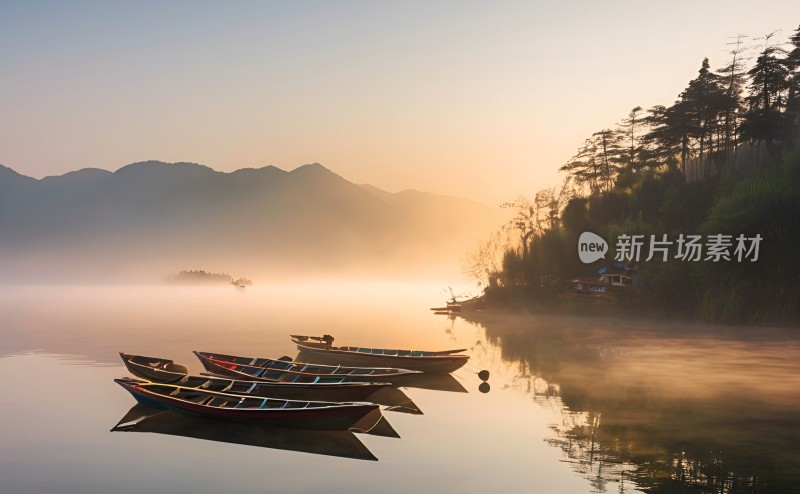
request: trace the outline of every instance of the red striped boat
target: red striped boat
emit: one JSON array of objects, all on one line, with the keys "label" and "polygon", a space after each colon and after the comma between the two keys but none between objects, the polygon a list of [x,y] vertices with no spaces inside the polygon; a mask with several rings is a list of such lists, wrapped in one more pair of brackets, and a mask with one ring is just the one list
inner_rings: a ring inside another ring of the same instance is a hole
[{"label": "red striped boat", "polygon": [[286,427],[295,427],[309,429],[347,430],[371,412],[379,409],[378,404],[362,402],[344,402],[304,401],[277,399],[224,393],[180,386],[171,384],[153,383],[136,379],[125,378],[114,380],[134,396],[137,401],[144,405],[198,414],[211,417],[271,424]]},{"label": "red striped boat", "polygon": [[119,353],[129,372],[139,377],[153,382],[172,383],[188,387],[201,387],[206,390],[287,399],[307,399],[313,396],[315,400],[332,401],[355,401],[362,400],[382,389],[392,386],[392,383],[372,382],[349,382],[345,376],[313,376],[298,374],[282,373],[256,380],[249,378],[245,380],[236,380],[216,377],[190,376],[186,367],[175,363],[171,360]]},{"label": "red striped boat", "polygon": [[208,372],[216,374],[251,380],[270,380],[275,376],[287,373],[295,375],[318,377],[345,377],[347,381],[390,381],[394,379],[419,374],[419,371],[397,368],[371,367],[356,367],[337,365],[322,365],[291,361],[291,360],[245,357],[194,351]]}]

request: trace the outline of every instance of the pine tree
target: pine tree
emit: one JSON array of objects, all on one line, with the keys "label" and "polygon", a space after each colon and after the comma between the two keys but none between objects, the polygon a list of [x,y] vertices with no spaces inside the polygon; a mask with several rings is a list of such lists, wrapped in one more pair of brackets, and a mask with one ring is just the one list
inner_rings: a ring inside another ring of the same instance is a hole
[{"label": "pine tree", "polygon": [[668,108],[660,104],[650,109],[646,120],[650,130],[643,138],[645,145],[646,161],[665,164],[669,168],[680,167],[681,172],[685,175],[685,166],[690,152],[689,137],[693,128],[687,104],[680,99]]},{"label": "pine tree", "polygon": [[710,70],[710,64],[708,58],[704,58],[697,77],[691,81],[680,97],[688,113],[690,125],[688,134],[698,142],[699,157],[701,160],[714,151],[714,136],[721,127],[722,119],[727,100],[726,90],[721,83],[721,78]]},{"label": "pine tree", "polygon": [[620,168],[620,164],[625,161],[625,150],[620,145],[620,133],[610,129],[605,129],[595,133],[587,139],[578,151],[560,170],[568,173],[575,181],[577,185],[587,187],[590,194],[610,191],[613,187],[616,178]]},{"label": "pine tree", "polygon": [[742,95],[745,79],[745,60],[743,56],[743,47],[744,35],[738,35],[735,40],[727,44],[733,46],[730,52],[731,58],[729,64],[719,70],[721,81],[725,89],[725,98],[723,102],[724,121],[723,134],[723,148],[725,152],[726,159],[735,152],[737,145],[737,132],[743,100]]},{"label": "pine tree", "polygon": [[790,39],[790,43],[792,47],[783,61],[788,73],[787,81],[788,89],[786,101],[785,119],[787,128],[785,139],[790,147],[800,138],[800,25]]},{"label": "pine tree", "polygon": [[749,88],[751,93],[747,98],[748,110],[745,114],[741,129],[742,137],[756,143],[765,143],[775,151],[775,147],[780,144],[782,131],[785,124],[782,108],[784,106],[789,72],[781,57],[786,52],[777,46],[770,46],[770,40],[775,33],[771,33],[765,37],[765,48],[759,55],[754,66],[748,73],[750,80]]},{"label": "pine tree", "polygon": [[597,150],[594,140],[590,138],[586,140],[575,155],[564,165],[560,169],[560,171],[568,173],[579,187],[587,188],[590,194],[594,194],[600,191],[600,175],[598,163],[596,159]]},{"label": "pine tree", "polygon": [[619,171],[620,165],[624,160],[624,150],[620,145],[620,134],[613,130],[609,129],[604,129],[595,133],[591,136],[596,141],[597,157],[601,166],[601,172],[603,188],[606,191],[610,191],[613,186],[616,177]]},{"label": "pine tree", "polygon": [[619,124],[617,132],[625,142],[626,151],[622,165],[629,171],[636,171],[642,164],[640,157],[641,152],[640,139],[641,128],[644,126],[645,120],[642,114],[643,110],[640,106],[636,106],[631,110],[626,118]]}]

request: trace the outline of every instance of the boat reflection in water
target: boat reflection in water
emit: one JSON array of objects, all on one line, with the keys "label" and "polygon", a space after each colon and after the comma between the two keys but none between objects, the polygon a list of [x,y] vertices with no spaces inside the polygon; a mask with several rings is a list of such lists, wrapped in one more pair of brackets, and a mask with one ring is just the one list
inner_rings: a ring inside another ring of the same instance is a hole
[{"label": "boat reflection in water", "polygon": [[[346,431],[291,429],[268,425],[227,421],[137,404],[127,412],[111,431],[148,432],[259,447],[304,452],[315,454],[376,461],[378,460],[353,433],[361,433],[391,438],[401,438],[377,407]],[[450,374],[415,374],[403,377],[396,385],[436,390],[466,393],[466,389]],[[402,390],[395,387],[383,387],[368,397],[369,401],[382,405],[384,410],[421,415],[422,411]],[[320,363],[310,359],[308,363]],[[325,358],[314,355],[314,359]]]},{"label": "boat reflection in water", "polygon": [[[364,460],[377,461],[377,459],[352,431],[338,431],[291,429],[259,424],[244,424],[237,422],[216,420],[199,416],[185,414],[171,410],[162,410],[138,404],[129,410],[121,420],[110,431],[115,432],[146,432],[258,447]],[[374,434],[389,437],[399,437],[383,418],[370,429]]]},{"label": "boat reflection in water", "polygon": [[383,410],[419,415],[423,415],[422,411],[402,390],[395,387],[386,387],[368,396],[366,400],[387,407]]},{"label": "boat reflection in water", "polygon": [[374,410],[360,421],[350,428],[351,432],[376,436],[392,438],[399,438],[401,437],[382,414],[380,410]]},{"label": "boat reflection in water", "polygon": [[[464,393],[468,392],[460,382],[450,374],[435,374],[421,373],[391,378],[391,382],[397,386],[404,387],[440,391]],[[342,359],[337,357],[331,357],[319,354],[300,351],[293,360],[322,365],[338,365],[337,362],[342,363]],[[373,396],[381,394],[384,390],[381,390]],[[380,401],[375,403],[386,404]]]}]

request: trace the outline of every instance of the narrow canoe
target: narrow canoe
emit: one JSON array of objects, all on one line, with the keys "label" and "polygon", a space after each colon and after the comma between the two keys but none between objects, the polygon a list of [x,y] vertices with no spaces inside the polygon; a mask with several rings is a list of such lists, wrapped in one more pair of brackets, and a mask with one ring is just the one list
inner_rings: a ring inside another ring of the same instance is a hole
[{"label": "narrow canoe", "polygon": [[347,381],[345,376],[310,376],[301,374],[281,373],[255,380],[251,378],[244,380],[237,380],[215,377],[189,376],[185,367],[174,363],[170,360],[119,353],[131,374],[150,381],[162,383],[172,383],[187,387],[201,387],[213,391],[236,393],[287,399],[305,399],[312,398],[325,401],[356,401],[363,400],[377,391],[392,386],[392,383],[372,382],[359,382]]},{"label": "narrow canoe", "polygon": [[357,367],[337,365],[319,365],[280,359],[257,358],[236,356],[194,351],[208,372],[220,375],[229,376],[247,380],[271,380],[277,375],[286,373],[296,375],[319,377],[331,376],[336,377],[345,377],[347,381],[391,381],[395,379],[420,373],[420,371],[397,368],[371,367]]},{"label": "narrow canoe", "polygon": [[345,364],[356,365],[385,365],[396,366],[428,373],[450,373],[460,368],[467,363],[469,356],[460,354],[464,349],[437,351],[424,351],[368,348],[347,346],[333,347],[333,337],[328,335],[320,337],[297,335],[291,335],[292,340],[302,352],[321,354]]},{"label": "narrow canoe", "polygon": [[217,418],[270,424],[285,427],[294,427],[311,429],[347,430],[370,413],[379,408],[378,404],[362,402],[343,402],[305,401],[276,399],[224,393],[180,386],[171,384],[153,383],[136,379],[126,378],[114,380],[134,396],[139,403],[153,407],[177,410]]}]

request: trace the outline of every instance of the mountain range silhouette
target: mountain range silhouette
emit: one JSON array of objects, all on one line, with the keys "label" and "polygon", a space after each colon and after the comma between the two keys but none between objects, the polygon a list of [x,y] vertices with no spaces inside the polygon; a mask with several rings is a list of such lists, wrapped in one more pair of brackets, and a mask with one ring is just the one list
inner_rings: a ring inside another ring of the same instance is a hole
[{"label": "mountain range silhouette", "polygon": [[109,280],[120,279],[155,280],[182,269],[203,269],[260,278],[324,275],[345,272],[361,276],[429,271],[446,265],[457,266],[465,251],[503,221],[503,211],[463,199],[413,191],[390,193],[369,185],[356,185],[315,162],[287,172],[273,166],[240,169],[226,174],[199,164],[146,161],[125,166],[113,172],[92,167],[37,180],[0,165],[0,280]]}]

